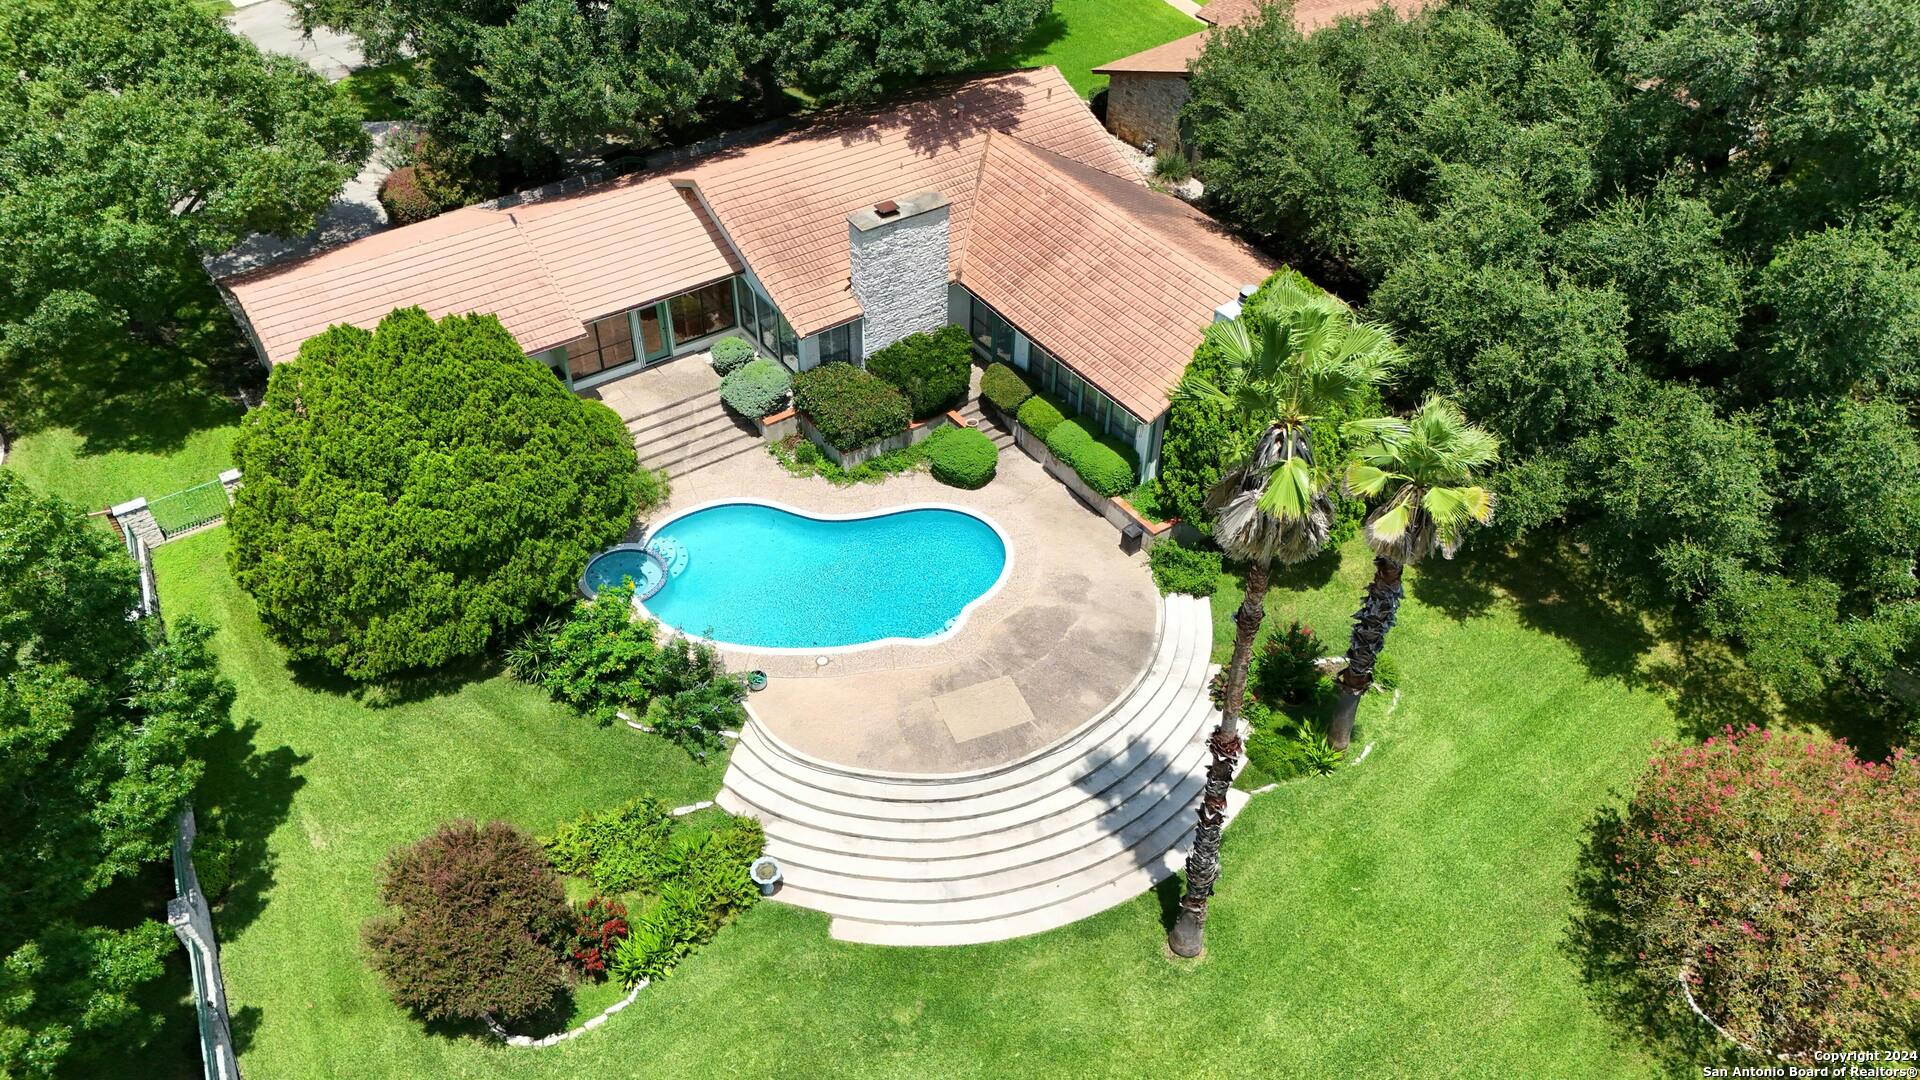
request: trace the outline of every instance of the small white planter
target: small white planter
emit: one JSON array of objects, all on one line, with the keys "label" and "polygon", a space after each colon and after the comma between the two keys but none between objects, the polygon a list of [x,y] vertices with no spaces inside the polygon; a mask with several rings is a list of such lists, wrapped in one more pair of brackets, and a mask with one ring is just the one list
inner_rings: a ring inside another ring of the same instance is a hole
[{"label": "small white planter", "polygon": [[763,896],[772,896],[784,878],[780,865],[776,860],[769,856],[763,856],[750,865],[750,876]]}]

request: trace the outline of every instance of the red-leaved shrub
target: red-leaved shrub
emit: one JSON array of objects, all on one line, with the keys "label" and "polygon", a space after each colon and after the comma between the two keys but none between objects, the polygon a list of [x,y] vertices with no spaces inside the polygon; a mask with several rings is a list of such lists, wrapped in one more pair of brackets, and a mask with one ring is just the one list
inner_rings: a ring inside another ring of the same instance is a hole
[{"label": "red-leaved shrub", "polygon": [[1730,729],[1701,746],[1666,748],[1651,760],[1600,868],[1640,973],[1671,989],[1683,978],[1699,1007],[1732,1037],[1768,1053],[1808,1059],[1815,1051],[1913,1045],[1920,1028],[1920,769],[1905,755],[1882,764],[1860,762],[1846,745],[1826,738]]},{"label": "red-leaved shrub", "polygon": [[433,200],[422,190],[416,167],[410,165],[395,169],[382,180],[377,193],[377,199],[385,210],[391,223],[396,226],[411,224],[433,217],[439,211]]},{"label": "red-leaved shrub", "polygon": [[617,941],[630,935],[630,927],[627,921],[628,909],[624,904],[596,896],[576,908],[573,938],[569,953],[572,963],[581,975],[597,978],[603,976],[612,947]]},{"label": "red-leaved shrub", "polygon": [[430,1020],[472,1019],[488,1013],[503,1021],[525,1018],[550,1004],[569,982],[560,951],[570,943],[574,920],[560,880],[532,837],[500,821],[477,827],[472,821],[455,821],[417,843],[394,850],[382,869],[381,899],[396,910],[370,919],[363,930],[375,970],[381,974],[396,1002]]}]

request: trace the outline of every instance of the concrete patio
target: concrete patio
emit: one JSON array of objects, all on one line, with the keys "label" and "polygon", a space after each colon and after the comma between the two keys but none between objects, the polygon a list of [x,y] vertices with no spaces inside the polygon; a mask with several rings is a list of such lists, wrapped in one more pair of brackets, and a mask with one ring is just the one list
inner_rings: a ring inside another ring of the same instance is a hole
[{"label": "concrete patio", "polygon": [[[672,475],[672,500],[652,516],[657,521],[698,503],[742,497],[770,500],[804,511],[843,514],[927,502],[960,506],[992,518],[1011,540],[1013,569],[998,592],[973,610],[958,634],[936,644],[887,646],[828,656],[728,652],[731,667],[768,671],[771,685],[748,702],[759,721],[782,742],[807,755],[846,766],[902,773],[951,773],[987,767],[1021,758],[1079,727],[1132,687],[1142,674],[1156,643],[1160,603],[1141,556],[1123,554],[1116,531],[1018,450],[1002,453],[998,477],[978,492],[950,488],[919,472],[880,483],[835,487],[823,479],[791,477],[763,448],[711,460],[683,475]],[[637,442],[648,439],[645,404],[677,402],[712,378],[702,358],[688,357],[601,387],[597,395],[630,417]]]}]

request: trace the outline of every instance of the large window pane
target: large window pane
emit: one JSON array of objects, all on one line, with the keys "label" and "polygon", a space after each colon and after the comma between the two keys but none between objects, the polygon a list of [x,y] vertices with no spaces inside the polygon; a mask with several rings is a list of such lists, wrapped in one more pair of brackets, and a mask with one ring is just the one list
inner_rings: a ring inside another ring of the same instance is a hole
[{"label": "large window pane", "polygon": [[767,352],[778,355],[778,312],[767,298],[755,294],[755,302],[757,307],[760,343]]},{"label": "large window pane", "polygon": [[628,316],[625,312],[596,321],[589,327],[587,336],[568,345],[568,366],[575,378],[585,377],[613,367],[628,363],[635,359],[631,328]]},{"label": "large window pane", "polygon": [[728,329],[734,324],[730,281],[722,281],[673,298],[668,303],[671,314],[674,339],[679,342],[689,341]]}]

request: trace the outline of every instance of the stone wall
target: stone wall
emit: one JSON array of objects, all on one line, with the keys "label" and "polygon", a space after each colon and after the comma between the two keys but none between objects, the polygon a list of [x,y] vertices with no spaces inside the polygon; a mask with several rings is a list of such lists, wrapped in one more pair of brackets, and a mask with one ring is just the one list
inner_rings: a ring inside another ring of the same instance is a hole
[{"label": "stone wall", "polygon": [[1163,149],[1183,147],[1180,132],[1180,112],[1191,94],[1185,74],[1139,73],[1118,73],[1111,76],[1108,92],[1107,121],[1110,130],[1123,141],[1140,147],[1150,140]]},{"label": "stone wall", "polygon": [[932,331],[947,325],[950,222],[948,201],[937,192],[926,192],[896,201],[897,211],[885,216],[870,207],[849,216],[850,286],[864,311],[863,358],[913,333]]}]

